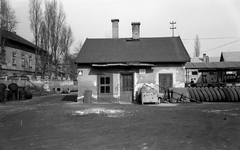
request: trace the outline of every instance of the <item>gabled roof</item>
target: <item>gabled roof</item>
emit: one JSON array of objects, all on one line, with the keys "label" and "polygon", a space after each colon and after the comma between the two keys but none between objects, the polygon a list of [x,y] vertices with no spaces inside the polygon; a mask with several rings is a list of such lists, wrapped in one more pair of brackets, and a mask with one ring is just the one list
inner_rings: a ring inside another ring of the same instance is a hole
[{"label": "gabled roof", "polygon": [[181,37],[164,37],[160,38],[140,38],[140,40],[135,40],[123,38],[113,39],[86,39],[84,44],[75,61],[77,63],[109,63],[132,62],[189,62],[190,58],[180,38]]},{"label": "gabled roof", "polygon": [[220,61],[240,61],[240,51],[238,52],[222,52],[221,54]]},{"label": "gabled roof", "polygon": [[21,37],[15,33],[11,32],[6,30],[0,29],[0,36],[5,38],[8,39],[9,39],[16,42],[26,45],[31,47],[36,48],[36,47],[37,46],[32,43]]}]

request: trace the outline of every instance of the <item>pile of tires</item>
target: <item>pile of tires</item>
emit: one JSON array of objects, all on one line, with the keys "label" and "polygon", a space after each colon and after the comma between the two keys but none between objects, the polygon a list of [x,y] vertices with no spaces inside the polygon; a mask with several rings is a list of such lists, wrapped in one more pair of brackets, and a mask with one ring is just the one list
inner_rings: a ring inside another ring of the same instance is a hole
[{"label": "pile of tires", "polygon": [[188,88],[189,95],[192,100],[192,101],[207,102],[240,102],[240,87],[203,87],[199,88],[193,87],[195,88]]},{"label": "pile of tires", "polygon": [[76,85],[66,85],[62,86],[55,86],[50,88],[51,90],[52,91],[58,94],[65,93],[69,94],[69,93],[73,92],[77,92],[78,90],[78,86]]}]

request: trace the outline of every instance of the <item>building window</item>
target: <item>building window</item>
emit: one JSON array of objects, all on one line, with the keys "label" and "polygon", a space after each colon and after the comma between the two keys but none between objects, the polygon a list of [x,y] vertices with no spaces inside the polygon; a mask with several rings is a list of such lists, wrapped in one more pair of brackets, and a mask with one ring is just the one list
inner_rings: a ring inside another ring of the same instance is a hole
[{"label": "building window", "polygon": [[210,70],[209,75],[215,75],[215,72],[211,71]]},{"label": "building window", "polygon": [[112,75],[98,75],[98,90],[99,94],[112,94],[112,87],[113,83],[112,79]]},{"label": "building window", "polygon": [[198,71],[192,71],[192,75],[198,75]]},{"label": "building window", "polygon": [[17,55],[16,52],[13,52],[12,55],[12,64],[13,66],[17,66],[17,61],[16,63],[17,57],[16,59]]},{"label": "building window", "polygon": [[21,57],[22,61],[22,67],[25,67],[25,55],[23,53]]},{"label": "building window", "polygon": [[32,56],[29,56],[29,68],[32,68]]},{"label": "building window", "polygon": [[110,93],[110,77],[100,77],[100,93]]}]

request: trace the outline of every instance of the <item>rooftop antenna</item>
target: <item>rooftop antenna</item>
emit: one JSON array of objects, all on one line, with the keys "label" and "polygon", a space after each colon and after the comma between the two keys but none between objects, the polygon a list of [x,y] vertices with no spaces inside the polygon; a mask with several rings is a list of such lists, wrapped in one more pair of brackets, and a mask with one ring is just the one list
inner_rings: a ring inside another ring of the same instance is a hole
[{"label": "rooftop antenna", "polygon": [[173,21],[169,23],[173,26],[172,27],[169,28],[172,30],[172,37],[174,37],[174,29],[175,31],[176,27],[174,27],[175,24],[177,23]]}]

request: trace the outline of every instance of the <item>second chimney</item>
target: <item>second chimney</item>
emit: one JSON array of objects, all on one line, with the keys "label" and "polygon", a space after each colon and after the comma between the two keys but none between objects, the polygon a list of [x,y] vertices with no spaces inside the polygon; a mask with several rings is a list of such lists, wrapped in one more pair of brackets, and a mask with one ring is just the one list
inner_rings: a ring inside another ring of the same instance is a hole
[{"label": "second chimney", "polygon": [[140,22],[133,22],[131,23],[132,27],[132,39],[137,40],[141,39],[140,38]]},{"label": "second chimney", "polygon": [[112,24],[112,38],[119,38],[118,24],[119,20],[120,19],[113,19],[111,20]]}]

